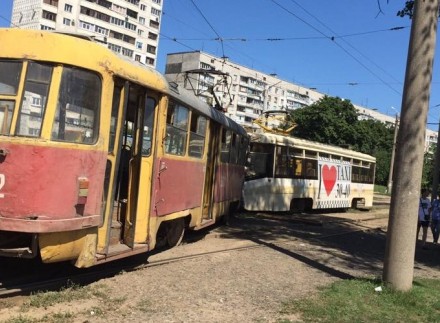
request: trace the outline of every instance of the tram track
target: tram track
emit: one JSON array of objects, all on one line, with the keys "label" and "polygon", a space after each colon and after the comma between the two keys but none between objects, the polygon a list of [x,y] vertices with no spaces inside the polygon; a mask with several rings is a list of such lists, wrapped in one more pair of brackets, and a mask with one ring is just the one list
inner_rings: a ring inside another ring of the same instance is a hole
[{"label": "tram track", "polygon": [[[255,235],[247,234],[245,231],[241,238],[248,238],[250,243],[239,247],[225,248],[217,250],[155,260],[144,263],[127,265],[127,259],[123,262],[115,264],[110,264],[89,268],[87,272],[79,272],[71,273],[67,276],[64,275],[59,277],[30,282],[21,282],[17,280],[16,283],[10,282],[0,283],[0,298],[12,297],[22,295],[28,295],[40,291],[59,290],[74,285],[82,285],[93,282],[99,279],[108,278],[123,272],[132,272],[152,267],[161,266],[182,261],[200,258],[222,253],[243,251],[260,248],[269,248],[273,246],[281,247],[291,245],[298,242],[303,243],[318,241],[360,232],[364,232],[378,229],[377,227],[364,225],[379,218],[370,218],[355,221],[349,221],[352,228],[340,232],[328,234],[322,234],[316,237],[310,237],[305,239],[296,237],[286,239],[270,240],[255,238]],[[220,234],[215,238],[228,239]],[[314,224],[307,220],[306,224]]]}]

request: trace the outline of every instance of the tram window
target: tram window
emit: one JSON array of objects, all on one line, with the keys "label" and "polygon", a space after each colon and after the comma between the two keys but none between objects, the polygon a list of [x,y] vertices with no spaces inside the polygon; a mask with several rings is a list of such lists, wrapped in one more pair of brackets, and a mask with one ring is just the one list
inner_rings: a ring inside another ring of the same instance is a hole
[{"label": "tram window", "polygon": [[15,102],[13,101],[4,100],[0,100],[0,134],[5,135],[9,134],[12,119],[12,115],[14,110]]},{"label": "tram window", "polygon": [[118,120],[118,115],[121,96],[122,86],[115,86],[113,94],[112,110],[111,115],[110,125],[109,140],[109,147],[108,151],[113,152],[115,144],[116,139],[116,135]]},{"label": "tram window", "polygon": [[193,157],[202,158],[204,150],[206,131],[207,119],[204,117],[192,111],[191,118],[190,128],[189,151],[189,156]]},{"label": "tram window", "polygon": [[304,177],[308,179],[316,179],[317,177],[317,160],[307,159],[306,159],[302,162],[304,162]]},{"label": "tram window", "polygon": [[17,91],[22,69],[22,63],[15,61],[0,61],[0,95],[16,95]]},{"label": "tram window", "polygon": [[142,155],[145,156],[149,156],[151,153],[152,138],[154,121],[154,113],[156,105],[156,100],[152,98],[148,97],[146,103],[146,108],[144,116],[144,126],[142,142]]},{"label": "tram window", "polygon": [[371,164],[369,171],[368,175],[369,173],[368,183],[372,184],[374,183],[375,171],[375,164]]},{"label": "tram window", "polygon": [[303,151],[302,149],[290,148],[289,149],[289,155],[296,157],[303,157]]},{"label": "tram window", "polygon": [[317,152],[313,151],[311,151],[305,150],[305,157],[308,158],[317,158]]},{"label": "tram window", "polygon": [[52,129],[52,140],[91,144],[95,142],[98,136],[98,131],[99,111],[101,92],[101,81],[98,75],[87,71],[66,67],[63,68],[57,107],[55,118]]},{"label": "tram window", "polygon": [[234,133],[232,133],[231,141],[230,156],[230,163],[237,164],[238,152],[239,145],[237,139],[238,139],[236,134]]},{"label": "tram window", "polygon": [[46,106],[51,77],[53,68],[50,66],[32,62],[30,62],[27,69],[23,99],[22,100],[16,133],[16,135],[37,137],[40,136],[41,129]]},{"label": "tram window", "polygon": [[275,177],[291,177],[292,173],[293,172],[289,172],[290,168],[290,164],[289,161],[290,159],[287,153],[287,147],[283,146],[277,146],[276,149],[276,160],[275,173]]},{"label": "tram window", "polygon": [[167,129],[165,145],[165,149],[166,153],[176,155],[185,155],[185,151],[187,139],[188,118],[189,114],[189,110],[185,107],[178,105],[174,102],[170,102],[167,113]]},{"label": "tram window", "polygon": [[268,144],[252,143],[251,146],[251,151],[249,154],[248,160],[246,164],[246,179],[254,179],[273,176],[273,156],[274,146]]},{"label": "tram window", "polygon": [[223,129],[222,133],[221,152],[221,162],[228,163],[229,161],[230,149],[231,139],[232,135],[230,130]]},{"label": "tram window", "polygon": [[293,167],[294,177],[301,177],[302,175],[302,168],[303,170],[302,163],[303,159],[299,158],[294,158],[293,161]]},{"label": "tram window", "polygon": [[361,171],[360,167],[356,166],[352,166],[352,182],[362,183],[361,182]]},{"label": "tram window", "polygon": [[254,179],[268,177],[273,177],[269,167],[271,159],[271,154],[256,152],[251,152],[249,155],[249,159],[248,164],[246,170],[246,179]]},{"label": "tram window", "polygon": [[240,136],[240,143],[238,160],[238,164],[240,165],[244,165],[246,161],[247,150],[248,146],[248,141],[246,137]]}]

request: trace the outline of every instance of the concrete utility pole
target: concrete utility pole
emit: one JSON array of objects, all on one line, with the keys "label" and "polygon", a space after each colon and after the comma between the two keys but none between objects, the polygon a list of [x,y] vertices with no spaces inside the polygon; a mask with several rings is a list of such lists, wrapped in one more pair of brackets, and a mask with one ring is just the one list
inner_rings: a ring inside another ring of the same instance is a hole
[{"label": "concrete utility pole", "polygon": [[399,125],[399,121],[398,114],[396,114],[396,118],[395,125],[394,134],[392,151],[390,165],[389,175],[388,179],[388,183],[387,188],[388,194],[391,194],[392,190],[393,176],[394,168],[395,152],[396,150],[397,136]]},{"label": "concrete utility pole", "polygon": [[416,225],[420,191],[424,152],[425,131],[431,84],[433,60],[436,38],[439,0],[415,0],[415,6],[410,38],[403,95],[401,116],[397,143],[395,173],[391,201],[386,250],[384,262],[383,281],[395,290],[406,291],[411,290],[413,278],[416,235],[417,230]]}]

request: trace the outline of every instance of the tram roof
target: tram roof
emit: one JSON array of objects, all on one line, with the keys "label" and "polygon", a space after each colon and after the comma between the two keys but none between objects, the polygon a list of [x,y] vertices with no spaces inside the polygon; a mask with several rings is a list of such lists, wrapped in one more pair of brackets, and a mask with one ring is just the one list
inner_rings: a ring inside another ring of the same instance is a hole
[{"label": "tram roof", "polygon": [[211,119],[212,119],[230,129],[242,136],[248,136],[247,132],[239,125],[236,122],[229,118],[223,113],[217,110],[210,106],[199,98],[193,94],[193,92],[170,82],[169,88],[170,90],[170,96],[174,98],[183,103],[192,107],[202,114]]},{"label": "tram roof", "polygon": [[191,92],[182,88],[176,88],[171,85],[162,74],[153,68],[131,60],[116,54],[101,44],[99,44],[90,37],[86,35],[14,28],[0,28],[0,37],[2,45],[2,58],[37,60],[55,63],[67,64],[81,67],[86,69],[111,73],[133,82],[152,88],[198,110],[202,114],[240,134],[247,136],[245,130],[235,122],[210,106],[198,98]]},{"label": "tram roof", "polygon": [[331,154],[338,155],[338,156],[355,158],[372,162],[376,162],[376,158],[370,155],[359,152],[353,150],[331,145],[289,136],[267,133],[255,133],[250,135],[251,138],[251,142],[255,142],[279,145],[311,150]]}]

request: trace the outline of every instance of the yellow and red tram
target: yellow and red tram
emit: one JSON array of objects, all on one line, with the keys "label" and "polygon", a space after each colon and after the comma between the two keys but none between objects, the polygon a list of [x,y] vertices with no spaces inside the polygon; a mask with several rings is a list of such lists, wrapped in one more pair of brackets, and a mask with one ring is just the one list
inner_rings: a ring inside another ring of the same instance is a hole
[{"label": "yellow and red tram", "polygon": [[221,113],[213,109],[183,89],[175,86],[154,70],[119,57],[102,45],[81,37],[44,31],[13,29],[0,29],[2,44],[0,51],[0,256],[32,258],[39,257],[46,263],[71,260],[79,267],[86,267],[154,249],[158,245],[166,244],[172,246],[178,244],[186,228],[197,229],[207,226],[228,215],[239,203],[243,181],[248,137],[244,129]]}]

